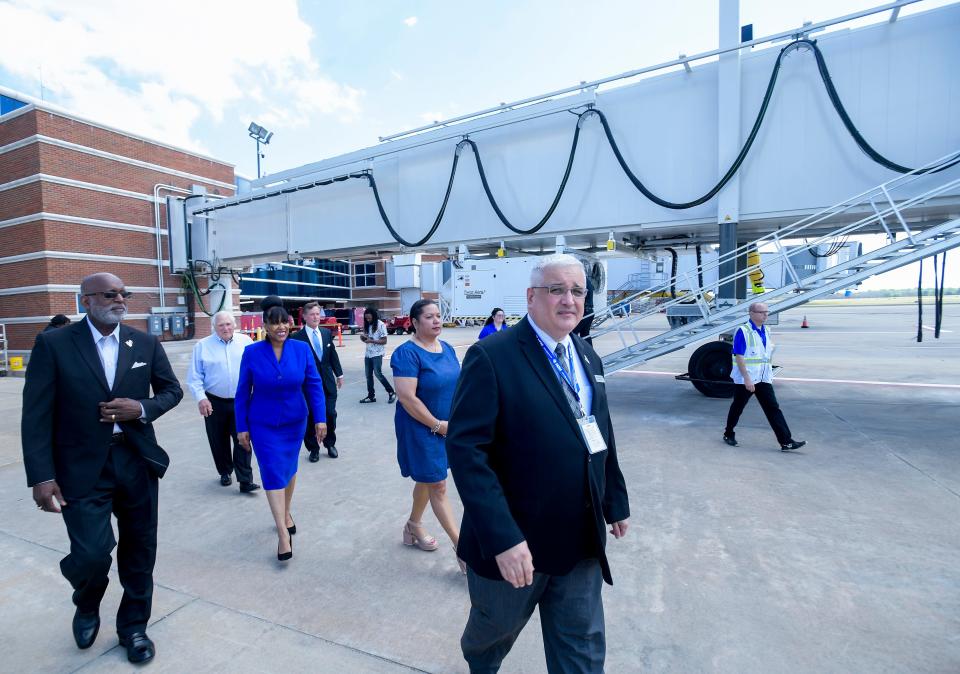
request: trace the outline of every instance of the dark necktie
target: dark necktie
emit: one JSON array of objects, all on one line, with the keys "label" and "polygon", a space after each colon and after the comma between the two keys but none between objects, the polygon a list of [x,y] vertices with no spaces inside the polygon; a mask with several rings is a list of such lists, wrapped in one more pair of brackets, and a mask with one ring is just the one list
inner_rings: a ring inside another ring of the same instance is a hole
[{"label": "dark necktie", "polygon": [[[575,374],[570,370],[566,347],[562,343],[558,343],[554,351],[567,380],[572,384],[576,382]],[[584,416],[581,406],[570,386],[566,382],[560,381],[561,386],[575,418],[580,418]]]}]

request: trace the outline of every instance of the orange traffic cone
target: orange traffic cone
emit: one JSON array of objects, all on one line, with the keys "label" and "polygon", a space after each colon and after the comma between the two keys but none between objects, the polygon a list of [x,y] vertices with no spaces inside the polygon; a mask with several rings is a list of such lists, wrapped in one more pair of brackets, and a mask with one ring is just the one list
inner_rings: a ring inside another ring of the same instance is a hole
[{"label": "orange traffic cone", "polygon": [[807,317],[804,315],[802,322],[800,327],[805,329],[810,327],[808,323]]}]

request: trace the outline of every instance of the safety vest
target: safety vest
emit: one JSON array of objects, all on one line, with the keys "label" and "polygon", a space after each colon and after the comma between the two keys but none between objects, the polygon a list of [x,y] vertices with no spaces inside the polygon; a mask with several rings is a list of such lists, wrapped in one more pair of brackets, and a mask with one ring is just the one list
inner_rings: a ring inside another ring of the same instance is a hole
[{"label": "safety vest", "polygon": [[[769,327],[765,327],[766,343],[765,347],[760,336],[750,322],[739,327],[738,331],[742,332],[746,343],[746,350],[743,356],[747,370],[753,383],[772,383],[773,376],[772,355],[775,348]],[[736,361],[736,356],[733,356],[733,367],[731,376],[735,384],[743,384],[744,380]]]}]

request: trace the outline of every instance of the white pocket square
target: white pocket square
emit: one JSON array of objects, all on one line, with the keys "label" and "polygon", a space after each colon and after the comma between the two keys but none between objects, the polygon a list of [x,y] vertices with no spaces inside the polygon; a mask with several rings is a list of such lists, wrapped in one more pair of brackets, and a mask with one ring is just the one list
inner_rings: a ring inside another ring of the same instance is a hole
[{"label": "white pocket square", "polygon": [[145,362],[135,362],[131,367],[131,369],[135,369],[146,365],[148,364]]}]

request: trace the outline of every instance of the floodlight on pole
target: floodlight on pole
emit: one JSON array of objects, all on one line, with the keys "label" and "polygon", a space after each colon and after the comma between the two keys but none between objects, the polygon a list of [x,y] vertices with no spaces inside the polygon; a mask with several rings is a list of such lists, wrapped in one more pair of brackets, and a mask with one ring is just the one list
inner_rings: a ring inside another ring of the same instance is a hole
[{"label": "floodlight on pole", "polygon": [[256,144],[257,168],[257,173],[258,179],[261,177],[260,160],[262,156],[260,149],[260,144],[269,144],[274,134],[258,124],[251,122],[248,128],[248,135],[255,140]]}]

